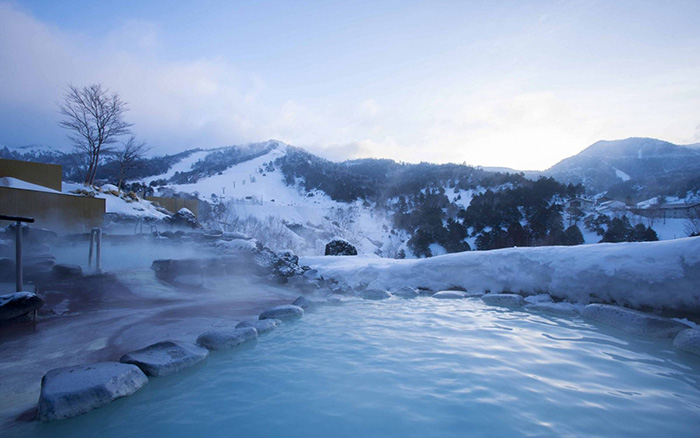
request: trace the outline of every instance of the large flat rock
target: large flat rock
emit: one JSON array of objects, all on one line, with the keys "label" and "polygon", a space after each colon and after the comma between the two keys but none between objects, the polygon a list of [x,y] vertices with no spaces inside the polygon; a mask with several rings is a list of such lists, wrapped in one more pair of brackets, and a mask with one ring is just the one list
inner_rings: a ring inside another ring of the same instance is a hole
[{"label": "large flat rock", "polygon": [[255,329],[259,335],[269,332],[273,330],[281,324],[281,320],[277,319],[269,318],[270,319],[256,320],[251,320],[243,321],[237,324],[235,328],[242,328],[251,327]]},{"label": "large flat rock", "polygon": [[203,333],[197,338],[197,344],[210,350],[217,350],[230,349],[238,346],[244,343],[255,339],[258,337],[258,333],[256,329],[252,327],[243,327],[241,328],[223,330],[214,330]]},{"label": "large flat rock", "polygon": [[671,338],[676,336],[679,332],[688,328],[688,326],[679,322],[666,318],[634,310],[611,305],[599,304],[590,304],[585,307],[582,312],[583,317],[615,328],[632,334],[654,338]]},{"label": "large flat rock", "polygon": [[5,295],[0,295],[0,321],[10,320],[34,311],[43,306],[43,300],[35,294],[30,292],[17,292]]},{"label": "large flat rock", "polygon": [[395,296],[397,296],[401,298],[410,299],[418,297],[419,295],[418,291],[414,288],[409,286],[405,286],[394,290],[392,290],[391,294]]},{"label": "large flat rock", "polygon": [[524,304],[524,300],[522,296],[514,294],[486,294],[481,297],[482,301],[489,305],[506,307],[515,308],[519,308]]},{"label": "large flat rock", "polygon": [[579,315],[579,311],[577,307],[570,303],[561,302],[557,303],[551,302],[538,302],[534,303],[525,305],[525,310],[547,313],[559,316],[563,316],[570,317]]},{"label": "large flat rock", "polygon": [[118,398],[133,394],[147,383],[148,379],[140,369],[135,365],[112,362],[100,362],[91,364],[53,369],[43,376],[40,397],[38,405],[38,419],[45,422],[73,417],[103,406]]},{"label": "large flat rock", "polygon": [[432,295],[432,298],[439,299],[463,299],[469,296],[466,292],[460,291],[439,291]]},{"label": "large flat rock", "polygon": [[259,316],[259,320],[270,319],[277,319],[282,320],[300,317],[304,315],[304,311],[301,307],[293,305],[280,305],[268,309],[262,312]]},{"label": "large flat rock", "polygon": [[674,340],[673,345],[677,348],[684,351],[695,355],[700,356],[700,329],[696,328],[691,329],[687,329],[680,331]]},{"label": "large flat rock", "polygon": [[315,305],[317,303],[303,296],[299,296],[296,300],[292,302],[292,306],[293,305],[303,308],[301,309],[306,309]]},{"label": "large flat rock", "polygon": [[164,341],[149,346],[142,349],[133,351],[125,354],[120,358],[120,362],[136,365],[146,374],[150,376],[162,376],[174,373],[191,366],[205,359],[208,355],[209,351],[205,348],[193,344],[180,342],[168,341]]}]

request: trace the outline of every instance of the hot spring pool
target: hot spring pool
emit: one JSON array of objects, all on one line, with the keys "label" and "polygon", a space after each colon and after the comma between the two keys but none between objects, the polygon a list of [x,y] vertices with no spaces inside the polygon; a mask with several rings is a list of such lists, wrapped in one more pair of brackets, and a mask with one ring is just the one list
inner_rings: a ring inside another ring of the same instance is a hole
[{"label": "hot spring pool", "polygon": [[285,324],[244,349],[213,353],[206,361],[182,373],[151,380],[148,385],[134,395],[73,419],[46,424],[27,423],[9,431],[21,437],[163,437],[393,437],[536,436],[685,437],[698,436],[700,425],[700,359],[675,351],[669,341],[647,341],[589,324],[580,318],[568,319],[485,306],[478,298],[453,301],[425,298],[405,300],[393,298],[384,302],[358,301],[310,310],[302,320]]}]

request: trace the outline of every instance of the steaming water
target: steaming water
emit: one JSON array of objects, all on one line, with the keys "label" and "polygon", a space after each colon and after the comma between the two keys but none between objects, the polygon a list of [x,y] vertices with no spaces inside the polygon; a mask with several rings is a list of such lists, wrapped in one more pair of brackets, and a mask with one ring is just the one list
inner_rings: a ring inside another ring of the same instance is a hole
[{"label": "steaming water", "polygon": [[23,436],[98,437],[155,436],[184,437],[330,437],[597,436],[674,437],[697,436],[700,425],[700,360],[673,350],[670,342],[641,340],[589,324],[580,319],[566,319],[484,306],[480,300],[439,301],[429,298],[405,300],[393,299],[383,302],[358,301],[311,311],[300,321],[286,324],[248,348],[212,354],[207,361],[182,373],[153,380],[139,393],[77,418],[48,424],[28,424],[12,431]]}]

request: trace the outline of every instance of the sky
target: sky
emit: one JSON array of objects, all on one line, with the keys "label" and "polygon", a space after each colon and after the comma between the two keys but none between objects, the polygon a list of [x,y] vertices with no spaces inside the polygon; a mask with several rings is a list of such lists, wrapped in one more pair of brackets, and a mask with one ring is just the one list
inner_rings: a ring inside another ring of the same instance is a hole
[{"label": "sky", "polygon": [[410,162],[451,162],[529,170],[542,170],[600,140],[650,136],[683,145],[700,141],[700,1],[410,1],[166,1],[0,1],[0,145],[40,144],[66,149],[70,147],[66,131],[59,128],[57,106],[69,84],[83,86],[98,83],[120,95],[130,108],[126,116],[138,138],[149,143],[154,154],[173,153],[196,147],[208,148],[277,139],[334,160],[374,157]]}]

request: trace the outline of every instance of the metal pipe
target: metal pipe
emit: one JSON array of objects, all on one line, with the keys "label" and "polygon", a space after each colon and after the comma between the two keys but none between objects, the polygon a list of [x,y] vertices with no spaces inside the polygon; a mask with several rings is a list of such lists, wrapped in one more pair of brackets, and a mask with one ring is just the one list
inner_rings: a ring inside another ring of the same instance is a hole
[{"label": "metal pipe", "polygon": [[23,291],[23,267],[22,244],[22,225],[20,220],[17,220],[16,225],[16,287],[16,291],[19,292]]},{"label": "metal pipe", "polygon": [[95,229],[91,229],[90,234],[89,255],[88,266],[91,270],[92,267],[93,257],[93,250],[95,234]]},{"label": "metal pipe", "polygon": [[101,228],[97,228],[96,230],[97,234],[96,251],[96,270],[98,273],[101,272],[101,250],[102,236],[102,232]]}]

